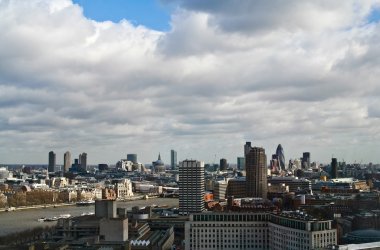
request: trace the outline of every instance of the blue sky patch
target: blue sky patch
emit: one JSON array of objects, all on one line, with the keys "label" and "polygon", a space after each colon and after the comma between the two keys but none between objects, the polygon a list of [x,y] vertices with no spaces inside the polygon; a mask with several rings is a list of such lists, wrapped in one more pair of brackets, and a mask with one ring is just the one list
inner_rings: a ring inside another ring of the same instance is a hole
[{"label": "blue sky patch", "polygon": [[380,8],[377,8],[373,9],[368,17],[368,22],[371,23],[376,23],[380,21]]},{"label": "blue sky patch", "polygon": [[84,14],[87,18],[97,21],[109,21],[118,22],[123,19],[130,21],[134,26],[142,25],[151,29],[162,31],[166,31],[170,30],[170,18],[171,10],[170,6],[164,5],[157,0],[105,0],[73,0],[74,3],[78,4],[83,8]]}]

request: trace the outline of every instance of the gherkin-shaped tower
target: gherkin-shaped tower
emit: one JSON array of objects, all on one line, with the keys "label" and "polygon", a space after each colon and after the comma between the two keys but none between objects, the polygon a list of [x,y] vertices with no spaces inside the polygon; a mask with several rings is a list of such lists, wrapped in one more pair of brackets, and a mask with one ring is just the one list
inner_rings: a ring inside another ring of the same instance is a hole
[{"label": "gherkin-shaped tower", "polygon": [[279,164],[281,170],[285,170],[285,161],[284,152],[281,144],[279,144],[276,150],[276,154],[278,158]]}]

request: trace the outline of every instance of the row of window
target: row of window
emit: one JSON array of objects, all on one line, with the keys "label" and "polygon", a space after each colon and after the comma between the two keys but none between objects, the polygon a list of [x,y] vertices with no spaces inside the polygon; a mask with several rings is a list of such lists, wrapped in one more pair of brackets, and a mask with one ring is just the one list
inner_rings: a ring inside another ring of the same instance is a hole
[{"label": "row of window", "polygon": [[268,226],[268,224],[264,223],[246,223],[248,224],[242,223],[235,223],[237,224],[231,223],[218,223],[214,224],[208,223],[193,223],[191,224],[190,224],[192,228],[196,228],[201,227],[199,228],[208,227],[220,227],[224,228],[229,227],[236,227],[240,228],[249,227],[263,227],[267,228]]},{"label": "row of window", "polygon": [[196,214],[194,215],[193,216],[192,221],[268,221],[270,215],[268,214],[208,214],[210,215],[202,214]]}]

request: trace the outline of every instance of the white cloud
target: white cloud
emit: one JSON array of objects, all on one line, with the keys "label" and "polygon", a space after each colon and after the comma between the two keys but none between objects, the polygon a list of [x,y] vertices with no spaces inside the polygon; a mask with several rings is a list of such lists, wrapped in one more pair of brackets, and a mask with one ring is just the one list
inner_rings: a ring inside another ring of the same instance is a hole
[{"label": "white cloud", "polygon": [[264,146],[268,155],[274,152],[277,144],[282,143],[287,158],[300,157],[303,151],[312,151],[313,160],[328,162],[332,154],[348,161],[363,159],[380,162],[373,152],[373,147],[379,146],[379,112],[377,100],[380,94],[379,75],[379,23],[368,23],[368,17],[377,4],[372,1],[288,1],[285,6],[282,1],[242,1],[240,6],[224,0],[222,5],[203,1],[179,2],[179,9],[173,14],[172,29],[167,33],[150,30],[142,26],[134,27],[127,19],[118,23],[93,21],[85,18],[82,9],[70,1],[58,0],[8,1],[0,0],[0,118],[0,162],[46,162],[47,152],[54,149],[59,155],[69,149],[74,155],[86,151],[91,163],[115,162],[127,153],[137,153],[142,162],[153,161],[160,150],[167,162],[170,148],[177,149],[180,160],[188,157],[209,161],[224,157],[233,163],[242,153],[242,146],[246,140],[252,140],[255,145]]}]

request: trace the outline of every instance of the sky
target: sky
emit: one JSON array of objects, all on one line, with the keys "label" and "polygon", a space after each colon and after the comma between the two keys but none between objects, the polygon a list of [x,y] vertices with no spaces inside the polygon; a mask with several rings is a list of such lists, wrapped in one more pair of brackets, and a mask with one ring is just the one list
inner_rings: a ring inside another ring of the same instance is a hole
[{"label": "sky", "polygon": [[286,160],[302,157],[302,152],[311,152],[311,161],[327,163],[334,157],[347,162],[380,163],[380,1],[329,0],[281,1],[250,0],[224,1],[147,0],[137,1],[113,0],[104,1],[96,0],[0,0],[0,163],[47,163],[49,150],[57,153],[57,163],[62,164],[64,151],[70,151],[74,158],[83,152],[87,152],[89,164],[107,163],[114,164],[129,153],[137,153],[139,162],[148,163],[156,160],[160,152],[164,163],[170,163],[170,149],[178,151],[178,160],[193,159],[218,163],[220,158],[225,158],[231,163],[236,163],[236,157],[243,155],[243,145],[250,140],[254,146],[264,147],[269,159],[279,143],[283,145]]}]

